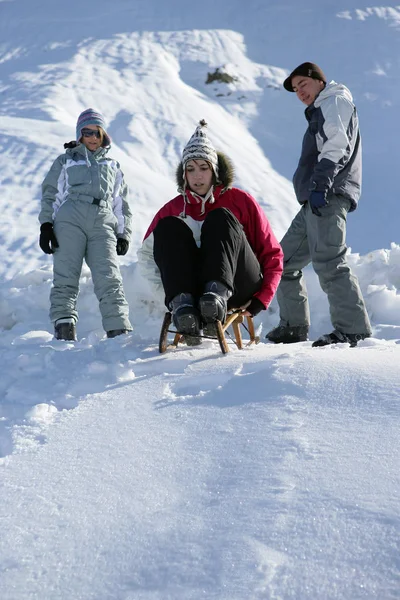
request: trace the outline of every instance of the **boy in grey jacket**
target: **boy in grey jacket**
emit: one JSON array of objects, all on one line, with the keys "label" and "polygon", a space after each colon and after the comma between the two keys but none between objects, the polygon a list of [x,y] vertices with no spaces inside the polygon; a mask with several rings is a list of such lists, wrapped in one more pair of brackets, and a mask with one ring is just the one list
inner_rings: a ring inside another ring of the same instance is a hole
[{"label": "boy in grey jacket", "polygon": [[314,347],[337,343],[348,343],[355,347],[358,341],[371,336],[371,327],[358,281],[346,262],[346,219],[348,213],[356,209],[361,189],[361,144],[357,112],[350,91],[344,86],[333,81],[327,84],[324,73],[316,64],[306,62],[297,67],[284,82],[285,89],[296,94],[307,107],[305,111],[308,127],[304,136],[300,160],[293,178],[294,189],[301,208],[281,242],[284,253],[284,271],[277,294],[280,311],[280,324],[265,336],[274,343],[289,343],[307,340],[310,321],[308,299],[302,269],[311,262],[329,302],[331,320],[334,328],[332,333],[323,335],[313,343]]},{"label": "boy in grey jacket", "polygon": [[131,213],[127,200],[128,189],[118,162],[106,156],[112,142],[106,132],[104,117],[98,112],[90,108],[79,115],[76,130],[76,141],[64,145],[67,151],[56,159],[42,184],[42,198],[39,219],[41,224],[39,244],[44,253],[53,255],[53,285],[50,296],[50,317],[54,324],[56,339],[76,340],[76,323],[78,319],[76,304],[79,291],[79,281],[84,258],[89,267],[102,317],[102,324],[109,338],[130,331],[129,310],[125,296],[117,256],[127,254],[131,233]]}]

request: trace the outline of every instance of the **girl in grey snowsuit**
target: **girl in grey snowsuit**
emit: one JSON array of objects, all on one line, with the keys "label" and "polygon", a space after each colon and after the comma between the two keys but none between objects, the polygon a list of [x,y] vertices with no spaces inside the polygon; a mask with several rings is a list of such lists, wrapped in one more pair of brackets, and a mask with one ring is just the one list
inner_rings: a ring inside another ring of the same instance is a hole
[{"label": "girl in grey snowsuit", "polygon": [[104,329],[109,338],[132,330],[129,318],[129,309],[124,293],[117,255],[125,255],[128,250],[131,233],[131,213],[127,200],[128,189],[118,162],[106,156],[112,142],[106,131],[103,115],[90,108],[79,115],[76,130],[76,141],[64,145],[67,151],[56,159],[42,184],[42,196],[40,216],[40,248],[47,254],[53,254],[53,285],[50,295],[50,317],[54,324],[56,339],[75,340],[78,315],[76,307],[83,258],[91,271],[95,292],[98,299]]}]

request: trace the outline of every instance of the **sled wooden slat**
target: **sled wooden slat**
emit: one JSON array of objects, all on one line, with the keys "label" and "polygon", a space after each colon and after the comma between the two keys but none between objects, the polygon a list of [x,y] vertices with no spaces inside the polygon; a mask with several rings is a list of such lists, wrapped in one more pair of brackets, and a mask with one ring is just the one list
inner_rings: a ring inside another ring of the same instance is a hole
[{"label": "sled wooden slat", "polygon": [[224,324],[222,325],[223,331],[224,331],[234,322],[241,318],[242,320],[243,318],[241,314],[237,312],[234,312],[230,314],[228,313],[227,317]]},{"label": "sled wooden slat", "polygon": [[237,319],[232,323],[232,327],[234,332],[236,343],[238,349],[242,349],[243,347],[242,337],[240,327],[239,319]]},{"label": "sled wooden slat", "polygon": [[173,342],[169,345],[167,340],[168,336],[169,328],[171,324],[172,316],[170,312],[167,312],[164,317],[159,339],[159,353],[165,353],[169,349],[176,348],[182,336],[182,335],[176,332],[174,338]]},{"label": "sled wooden slat", "polygon": [[220,347],[222,354],[226,354],[229,352],[229,348],[224,334],[224,328],[221,322],[217,320],[216,325],[217,337]]},{"label": "sled wooden slat", "polygon": [[246,316],[247,321],[247,325],[250,339],[247,345],[248,346],[259,343],[260,339],[259,337],[255,335],[254,323],[252,317]]}]

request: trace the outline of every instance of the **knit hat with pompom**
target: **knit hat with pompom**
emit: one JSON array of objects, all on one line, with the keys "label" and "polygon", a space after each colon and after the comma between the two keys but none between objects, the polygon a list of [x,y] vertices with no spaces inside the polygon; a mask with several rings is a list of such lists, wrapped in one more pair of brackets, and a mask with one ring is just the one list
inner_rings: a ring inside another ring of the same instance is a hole
[{"label": "knit hat with pompom", "polygon": [[206,121],[202,119],[184,149],[182,155],[182,164],[184,172],[188,161],[197,159],[206,161],[210,163],[217,179],[218,179],[218,156],[216,151],[209,139],[206,131],[207,125]]}]

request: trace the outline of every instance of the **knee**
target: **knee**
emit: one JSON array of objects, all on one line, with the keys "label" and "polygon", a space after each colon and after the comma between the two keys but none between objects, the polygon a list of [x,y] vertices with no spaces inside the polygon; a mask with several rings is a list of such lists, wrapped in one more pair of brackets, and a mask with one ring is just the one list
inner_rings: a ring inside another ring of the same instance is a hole
[{"label": "knee", "polygon": [[221,208],[217,208],[208,213],[203,225],[202,234],[204,230],[211,232],[218,232],[229,231],[234,232],[238,235],[242,235],[243,231],[243,228],[239,221],[229,209],[223,207]]},{"label": "knee", "polygon": [[238,220],[236,218],[230,210],[224,207],[220,207],[222,208],[217,208],[209,212],[205,219],[205,223],[216,223],[221,224],[219,223],[233,222]]},{"label": "knee", "polygon": [[188,225],[181,219],[177,217],[173,216],[168,216],[161,219],[156,226],[153,233],[155,238],[159,236],[165,237],[166,236],[184,235],[190,233],[191,235],[191,231]]}]

